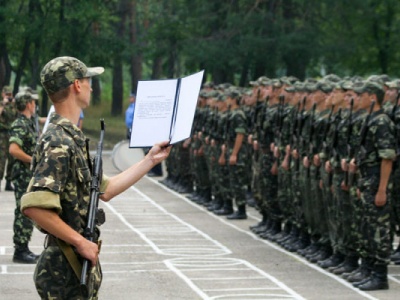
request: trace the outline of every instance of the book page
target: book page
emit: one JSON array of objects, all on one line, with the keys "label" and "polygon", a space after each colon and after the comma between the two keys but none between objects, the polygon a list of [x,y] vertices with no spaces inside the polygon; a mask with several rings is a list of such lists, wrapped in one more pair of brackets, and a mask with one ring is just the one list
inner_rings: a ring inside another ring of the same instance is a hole
[{"label": "book page", "polygon": [[177,84],[177,79],[170,79],[168,80],[139,81],[138,84],[134,116],[131,131],[130,147],[150,147],[159,142],[169,140],[173,109],[174,107]]},{"label": "book page", "polygon": [[179,96],[177,114],[175,122],[172,133],[172,137],[170,143],[173,144],[186,139],[190,137],[195,112],[198,100],[198,97],[203,77],[204,70],[181,79]]}]

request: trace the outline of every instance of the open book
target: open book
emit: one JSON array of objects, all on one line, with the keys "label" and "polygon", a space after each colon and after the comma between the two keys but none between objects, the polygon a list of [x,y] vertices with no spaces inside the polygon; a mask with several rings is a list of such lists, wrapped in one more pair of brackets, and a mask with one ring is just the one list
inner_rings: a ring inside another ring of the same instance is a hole
[{"label": "open book", "polygon": [[169,141],[171,145],[191,137],[190,136],[199,93],[203,77],[204,70],[186,77],[177,79],[172,79],[148,81],[138,81],[137,93],[129,146],[132,148],[137,147],[152,147],[156,142]]}]

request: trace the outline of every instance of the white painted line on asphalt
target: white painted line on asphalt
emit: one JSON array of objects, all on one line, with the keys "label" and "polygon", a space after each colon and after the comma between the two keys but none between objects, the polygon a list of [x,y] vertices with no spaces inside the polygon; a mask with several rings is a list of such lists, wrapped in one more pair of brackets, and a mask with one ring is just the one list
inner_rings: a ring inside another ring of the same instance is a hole
[{"label": "white painted line on asphalt", "polygon": [[392,275],[388,275],[388,278],[395,282],[400,284],[400,280],[399,280],[393,276],[400,276],[400,274],[390,274]]},{"label": "white painted line on asphalt", "polygon": [[231,227],[253,238],[254,239],[266,244],[278,251],[294,258],[300,261],[304,264],[325,275],[329,277],[347,287],[351,289],[357,293],[368,299],[375,300],[380,300],[352,286],[352,284],[337,276],[328,272],[321,268],[309,262],[303,258],[295,254],[290,252],[271,242],[260,238],[253,233],[248,230],[244,230],[234,224],[234,222],[231,222],[226,219],[216,215],[206,209],[191,201],[187,198],[180,194],[168,188],[162,184],[152,178],[147,178],[155,183],[160,187],[169,192],[180,198],[186,202],[213,217],[226,225]]},{"label": "white painted line on asphalt", "polygon": [[1,274],[7,274],[7,265],[1,265]]},{"label": "white painted line on asphalt", "polygon": [[0,255],[5,255],[6,251],[6,247],[2,247],[4,246],[0,247]]}]

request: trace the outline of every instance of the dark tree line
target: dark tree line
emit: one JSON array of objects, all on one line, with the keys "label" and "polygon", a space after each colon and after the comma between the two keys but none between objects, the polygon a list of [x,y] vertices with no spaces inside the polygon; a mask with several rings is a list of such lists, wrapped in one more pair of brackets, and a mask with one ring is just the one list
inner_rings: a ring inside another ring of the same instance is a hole
[{"label": "dark tree line", "polygon": [[[400,63],[400,7],[395,0],[232,0],[220,1],[196,0],[0,0],[0,87],[12,83],[15,93],[21,85],[28,85],[35,89],[39,87],[39,73],[44,64],[53,57],[64,55],[75,56],[90,65],[100,65],[106,67],[112,75],[112,115],[119,115],[122,111],[124,85],[135,92],[138,79],[153,79],[182,76],[201,69],[206,69],[206,79],[217,83],[228,82],[243,86],[247,85],[249,81],[262,75],[272,77],[292,75],[301,79],[332,73],[340,75],[369,75],[375,73],[385,73],[395,77]],[[93,102],[99,104],[101,97],[101,78],[93,81]],[[42,107],[46,110],[48,100],[44,97]],[[129,78],[124,77],[129,69]]]}]

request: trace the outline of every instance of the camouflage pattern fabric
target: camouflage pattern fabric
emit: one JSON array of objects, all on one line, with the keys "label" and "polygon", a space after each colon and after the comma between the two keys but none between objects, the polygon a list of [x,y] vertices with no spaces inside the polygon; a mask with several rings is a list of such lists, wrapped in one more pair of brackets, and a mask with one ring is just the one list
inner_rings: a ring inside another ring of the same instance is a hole
[{"label": "camouflage pattern fabric", "polygon": [[[13,223],[14,234],[13,238],[14,244],[18,246],[27,245],[31,238],[33,227],[33,222],[22,214],[20,209],[21,199],[22,195],[25,193],[32,175],[30,168],[30,164],[21,161],[15,158],[12,170],[12,181],[14,186],[14,190],[16,202],[16,208],[14,212],[14,225]],[[27,155],[32,155],[34,151],[37,139],[37,136],[34,123],[24,115],[21,114],[11,125],[9,142],[17,144]]]},{"label": "camouflage pattern fabric", "polygon": [[[28,207],[41,207],[57,211],[62,219],[74,230],[82,234],[87,222],[87,211],[90,198],[90,187],[91,175],[88,164],[88,154],[86,150],[86,138],[76,125],[56,114],[53,114],[47,131],[42,137],[34,152],[32,164],[33,175],[26,194],[22,197],[21,209]],[[70,278],[73,274],[60,251],[48,248],[42,255],[36,267],[34,279],[39,292],[44,291],[42,297],[50,299],[84,299],[76,294],[80,290],[78,281]],[[45,191],[57,195],[57,199],[50,197],[46,199],[38,199],[35,195],[35,191]],[[100,190],[104,191],[107,184],[107,179],[104,175]],[[101,278],[101,274],[97,273],[95,278]],[[97,227],[97,237],[101,234]],[[74,285],[66,286],[66,281]],[[99,286],[101,282],[97,282],[95,286]],[[59,296],[63,292],[68,294]],[[62,276],[70,276],[66,279]]]},{"label": "camouflage pattern fabric", "polygon": [[15,108],[15,103],[11,102],[3,105],[3,101],[0,101],[0,105],[4,108],[2,113],[0,115],[0,153],[5,154],[0,156],[0,181],[4,177],[4,173],[6,173],[5,179],[10,182],[11,178],[11,172],[13,163],[13,159],[8,151],[9,147],[9,130],[13,122],[17,116],[17,112]]},{"label": "camouflage pattern fabric", "polygon": [[381,110],[371,113],[371,118],[368,126],[368,130],[366,136],[366,155],[358,155],[359,176],[358,187],[361,192],[361,196],[365,214],[364,216],[365,220],[362,229],[363,238],[369,258],[375,258],[378,263],[389,263],[391,251],[390,216],[390,195],[391,183],[387,188],[387,203],[382,207],[376,207],[374,201],[379,187],[380,179],[380,165],[382,159],[392,160],[395,158],[394,125],[388,116]]},{"label": "camouflage pattern fabric", "polygon": [[247,130],[246,121],[246,117],[243,111],[239,108],[231,111],[229,123],[228,134],[229,139],[227,152],[227,163],[229,166],[229,173],[230,187],[232,195],[235,200],[237,206],[246,205],[246,194],[248,181],[246,169],[246,160],[247,156],[246,149],[244,146],[245,141],[245,137],[244,137],[242,146],[239,151],[237,155],[237,163],[234,165],[229,165],[229,158],[232,153],[235,140],[237,134],[242,134],[246,136]]},{"label": "camouflage pattern fabric", "polygon": [[40,74],[41,82],[47,93],[51,95],[61,90],[66,88],[74,82],[74,80],[83,78],[90,77],[104,73],[104,68],[100,67],[88,68],[84,63],[77,59],[73,57],[64,56],[66,57],[59,57],[52,60],[45,65]]}]

